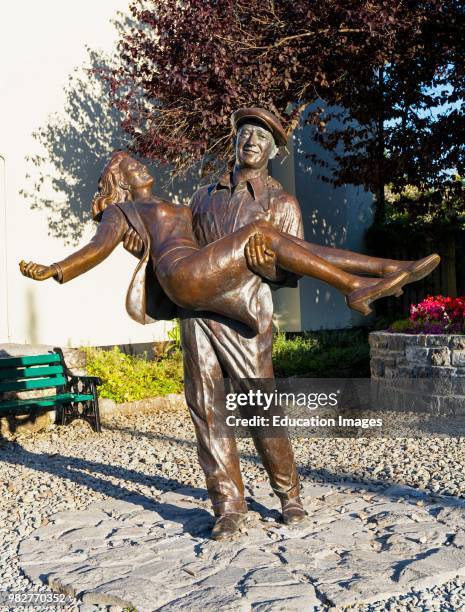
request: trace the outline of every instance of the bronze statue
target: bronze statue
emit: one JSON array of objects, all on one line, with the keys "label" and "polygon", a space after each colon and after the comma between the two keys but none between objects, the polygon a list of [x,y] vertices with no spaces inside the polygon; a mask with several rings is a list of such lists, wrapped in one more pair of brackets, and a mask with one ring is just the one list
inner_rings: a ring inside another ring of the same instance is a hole
[{"label": "bronze statue", "polygon": [[[212,407],[214,382],[226,376],[233,378],[271,378],[272,304],[268,281],[280,285],[295,285],[300,275],[311,276],[327,282],[343,292],[350,307],[364,314],[370,313],[370,303],[381,297],[401,294],[403,285],[427,275],[439,263],[439,256],[433,255],[416,262],[403,262],[376,258],[304,242],[299,205],[267,172],[268,161],[278,147],[286,143],[286,135],[277,118],[263,108],[237,110],[232,119],[236,134],[236,166],[215,184],[196,191],[189,208],[166,201],[152,194],[153,179],[145,166],[124,152],[115,153],[104,170],[92,208],[94,219],[99,221],[96,233],[91,242],[60,262],[47,266],[20,261],[21,273],[36,280],[51,278],[63,283],[89,270],[105,259],[120,242],[140,259],[127,294],[126,309],[135,320],[144,323],[180,315],[185,376],[186,399],[196,430],[199,459],[206,476],[207,486],[217,520],[213,532],[214,539],[225,539],[237,532],[247,511],[235,440],[215,437],[212,431],[215,416]],[[299,496],[299,482],[289,438],[261,438],[254,441],[270,477],[272,487],[281,500],[284,522],[289,523],[301,521],[305,515]],[[370,274],[381,278],[362,277],[356,274]]]}]

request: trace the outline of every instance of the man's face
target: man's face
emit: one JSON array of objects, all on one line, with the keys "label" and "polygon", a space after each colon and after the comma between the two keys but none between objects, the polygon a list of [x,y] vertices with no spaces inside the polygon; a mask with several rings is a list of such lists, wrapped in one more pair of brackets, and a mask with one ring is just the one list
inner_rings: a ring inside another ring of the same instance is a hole
[{"label": "man's face", "polygon": [[270,132],[261,126],[250,123],[245,123],[238,129],[236,140],[236,161],[239,166],[247,168],[259,169],[266,166],[274,146],[273,136]]}]

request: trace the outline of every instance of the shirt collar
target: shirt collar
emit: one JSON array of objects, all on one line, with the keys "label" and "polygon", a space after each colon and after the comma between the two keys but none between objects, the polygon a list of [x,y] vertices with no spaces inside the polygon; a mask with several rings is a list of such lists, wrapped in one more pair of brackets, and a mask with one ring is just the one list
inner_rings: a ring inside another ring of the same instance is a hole
[{"label": "shirt collar", "polygon": [[[247,178],[246,182],[254,199],[261,199],[267,187],[268,172],[266,168],[259,174]],[[237,184],[239,184],[234,182],[241,176],[233,171],[224,174],[219,180],[215,188],[215,189],[226,188],[230,190]]]}]

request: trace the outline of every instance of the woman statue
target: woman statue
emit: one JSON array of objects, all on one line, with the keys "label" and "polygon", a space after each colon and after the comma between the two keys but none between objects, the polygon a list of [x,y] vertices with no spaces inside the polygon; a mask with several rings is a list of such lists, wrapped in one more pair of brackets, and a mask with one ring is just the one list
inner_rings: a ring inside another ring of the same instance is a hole
[{"label": "woman statue", "polygon": [[[130,315],[142,323],[153,320],[147,315],[149,308],[139,307],[131,297],[138,289],[144,303],[154,299],[158,302],[151,311],[155,313],[167,296],[173,304],[190,310],[214,312],[244,323],[257,332],[268,327],[272,313],[260,313],[255,321],[241,296],[241,291],[247,282],[256,288],[251,293],[257,300],[263,280],[248,268],[247,259],[251,261],[258,249],[266,259],[274,259],[278,267],[294,273],[323,280],[342,292],[349,307],[365,315],[371,312],[370,304],[379,298],[401,294],[404,285],[424,277],[436,267],[441,258],[435,254],[414,262],[374,258],[344,250],[319,246],[280,232],[265,221],[256,221],[202,248],[197,246],[192,229],[191,208],[163,200],[151,192],[154,180],[145,166],[125,152],[115,152],[105,168],[99,183],[99,192],[92,202],[92,217],[99,222],[94,236],[89,243],[62,261],[48,266],[22,260],[19,265],[23,275],[36,280],[43,280],[53,277],[59,282],[66,282],[96,266],[106,258],[121,241],[129,251],[142,257],[132,281],[132,292],[128,292],[127,307]],[[150,274],[157,291],[145,289],[140,274]],[[172,314],[160,315],[156,318],[171,318]],[[362,276],[356,274],[371,274],[382,278]]]}]

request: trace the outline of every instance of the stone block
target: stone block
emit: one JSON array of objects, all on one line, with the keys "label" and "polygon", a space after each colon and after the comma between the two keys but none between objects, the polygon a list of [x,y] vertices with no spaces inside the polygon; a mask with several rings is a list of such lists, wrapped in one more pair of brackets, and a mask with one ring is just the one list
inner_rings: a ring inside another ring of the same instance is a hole
[{"label": "stone block", "polygon": [[446,347],[441,348],[432,348],[430,352],[430,361],[433,366],[450,366],[450,350]]},{"label": "stone block", "polygon": [[379,358],[384,359],[390,352],[386,349],[371,348],[370,353],[371,358]]},{"label": "stone block", "polygon": [[371,359],[371,376],[375,378],[382,377],[385,375],[385,367],[384,362],[380,359]]},{"label": "stone block", "polygon": [[405,346],[423,346],[422,342],[421,341],[422,337],[421,335],[411,334],[398,334],[402,336],[403,336],[404,340]]},{"label": "stone block", "polygon": [[396,358],[388,354],[382,359],[386,368],[393,368],[396,366],[397,360]]},{"label": "stone block", "polygon": [[373,332],[369,334],[369,343],[372,348],[376,348],[383,349],[387,348],[387,337],[386,339],[387,334],[385,334],[378,332]]},{"label": "stone block", "polygon": [[425,346],[429,348],[434,348],[448,345],[448,338],[450,337],[445,334],[421,334],[418,336],[419,340],[418,345]]},{"label": "stone block", "polygon": [[85,352],[82,350],[74,348],[62,348],[61,351],[62,351],[66,366],[71,370],[73,374],[79,375],[86,375],[86,365],[87,365]]},{"label": "stone block", "polygon": [[399,366],[407,366],[409,365],[404,350],[404,352],[398,354],[396,358],[396,365]]},{"label": "stone block", "polygon": [[384,370],[384,375],[383,377],[387,379],[392,379],[397,377],[397,368],[387,367],[385,367]]},{"label": "stone block", "polygon": [[453,377],[457,374],[457,369],[453,367],[443,366],[431,366],[428,372],[428,376],[435,378],[446,378]]},{"label": "stone block", "polygon": [[230,563],[231,567],[249,568],[251,567],[258,568],[262,566],[268,566],[277,565],[279,562],[276,556],[266,551],[253,547],[248,548],[244,548],[240,550]]},{"label": "stone block", "polygon": [[391,334],[387,341],[387,348],[392,351],[404,351],[406,342],[408,342],[409,336],[402,334]]},{"label": "stone block", "polygon": [[[205,579],[198,585],[204,588],[209,587],[221,588],[228,587],[232,587],[238,583],[244,577],[245,569],[238,567],[227,567],[223,569]],[[277,570],[273,568],[268,569],[273,573]]]},{"label": "stone block", "polygon": [[249,587],[259,585],[266,585],[270,586],[283,585],[295,583],[295,578],[284,568],[279,568],[269,567],[254,570],[247,576],[244,582],[244,586]]},{"label": "stone block", "polygon": [[449,336],[449,347],[452,349],[465,349],[465,336],[457,335],[451,335],[453,336]]},{"label": "stone block", "polygon": [[16,416],[14,415],[0,418],[0,433],[5,436],[21,432],[37,432],[48,428],[55,423],[56,415],[56,410],[50,410],[50,411],[34,414]]},{"label": "stone block", "polygon": [[[246,600],[240,597],[239,598],[232,588],[208,587],[200,590],[196,590],[181,598],[176,598],[162,607],[154,608],[163,612],[181,612],[199,610],[203,610],[207,611],[214,610],[221,610],[224,612],[250,612],[250,606]],[[148,610],[153,609],[153,606],[145,608]]]},{"label": "stone block", "polygon": [[451,352],[451,362],[452,366],[459,367],[465,367],[465,349],[453,349]]},{"label": "stone block", "polygon": [[254,609],[258,603],[269,602],[295,597],[305,598],[306,604],[301,610],[310,610],[321,603],[316,594],[314,587],[311,584],[297,583],[287,585],[259,586],[253,586],[245,587],[245,594],[246,600],[252,604]]},{"label": "stone block", "polygon": [[413,365],[427,365],[429,362],[429,357],[430,349],[421,347],[413,346],[408,346],[406,349],[406,360]]},{"label": "stone block", "polygon": [[452,579],[456,576],[465,574],[465,549],[461,548],[447,547],[435,550],[429,555],[419,559],[415,559],[400,571],[398,579],[399,584],[404,585],[413,584],[418,588],[431,588],[440,582],[445,582]]},{"label": "stone block", "polygon": [[99,409],[101,417],[106,417],[111,415],[118,411],[118,406],[115,401],[108,398],[99,398]]},{"label": "stone block", "polygon": [[394,378],[414,378],[414,372],[413,368],[409,365],[407,360],[396,364],[396,368],[392,370],[395,374]]}]

